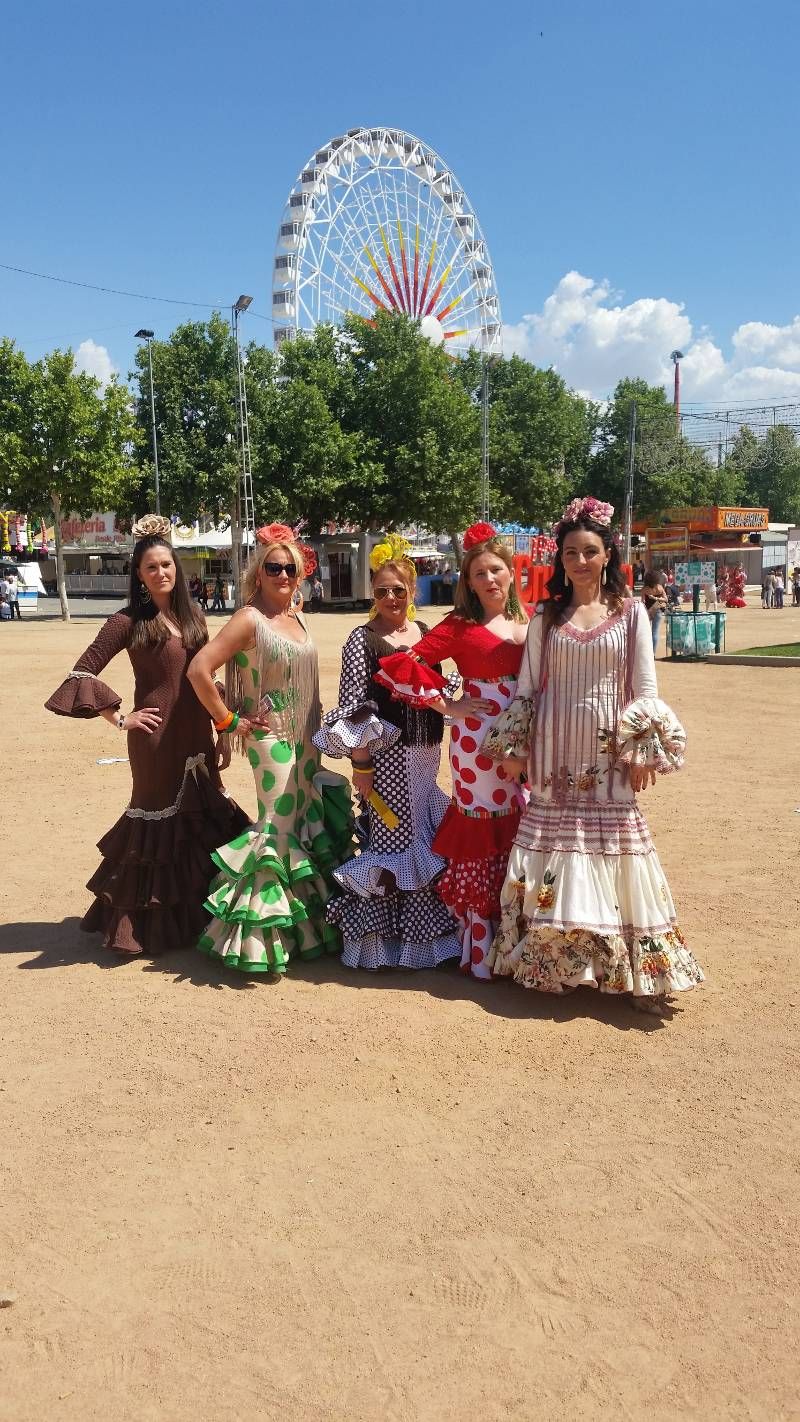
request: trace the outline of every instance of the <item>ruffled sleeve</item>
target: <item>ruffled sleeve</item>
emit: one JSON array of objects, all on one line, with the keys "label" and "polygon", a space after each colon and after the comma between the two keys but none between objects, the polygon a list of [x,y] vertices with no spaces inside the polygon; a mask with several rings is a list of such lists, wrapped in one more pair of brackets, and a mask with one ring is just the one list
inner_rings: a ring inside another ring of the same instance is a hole
[{"label": "ruffled sleeve", "polygon": [[428,707],[431,701],[439,699],[448,694],[453,679],[443,677],[433,666],[454,655],[464,621],[449,614],[440,624],[425,635],[410,651],[398,652],[381,659],[374,680],[389,689],[395,697],[421,709]]},{"label": "ruffled sleeve", "polygon": [[132,626],[132,619],[121,611],[108,619],[89,648],[84,652],[66,678],[44,705],[47,709],[59,715],[81,718],[92,718],[109,709],[118,709],[122,698],[100,679],[99,674],[112,659],[127,646]]},{"label": "ruffled sleeve", "polygon": [[530,752],[534,729],[541,657],[543,617],[538,614],[530,620],[514,699],[492,725],[482,744],[482,751],[490,757],[501,760],[511,757],[527,758]]},{"label": "ruffled sleeve", "polygon": [[669,706],[659,698],[642,696],[627,706],[621,716],[617,734],[618,760],[626,765],[653,768],[660,774],[667,774],[682,768],[686,744],[686,732]]},{"label": "ruffled sleeve", "polygon": [[376,702],[370,698],[370,661],[364,628],[357,628],[350,634],[343,648],[339,693],[339,706],[323,716],[320,729],[311,739],[319,750],[334,758],[351,757],[354,750],[367,750],[374,756],[394,745],[401,736],[401,729],[385,721],[379,716]]}]

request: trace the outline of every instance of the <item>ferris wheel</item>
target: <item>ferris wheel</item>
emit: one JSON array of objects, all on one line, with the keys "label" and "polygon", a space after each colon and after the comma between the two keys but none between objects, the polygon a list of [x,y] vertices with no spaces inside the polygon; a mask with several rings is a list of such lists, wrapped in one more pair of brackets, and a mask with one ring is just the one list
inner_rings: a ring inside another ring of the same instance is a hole
[{"label": "ferris wheel", "polygon": [[321,323],[340,324],[349,312],[371,321],[379,311],[401,313],[416,320],[434,345],[444,344],[455,355],[474,348],[488,356],[501,352],[501,324],[499,300],[486,241],[465,192],[439,155],[420,139],[398,128],[355,128],[331,140],[312,155],[291,189],[279,226],[273,270],[272,307],[275,346]]}]

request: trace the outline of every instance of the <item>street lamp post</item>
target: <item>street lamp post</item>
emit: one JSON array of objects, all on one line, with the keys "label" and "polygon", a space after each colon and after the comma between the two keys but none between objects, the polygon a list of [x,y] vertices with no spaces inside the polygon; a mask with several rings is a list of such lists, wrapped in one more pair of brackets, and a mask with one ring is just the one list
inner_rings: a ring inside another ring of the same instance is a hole
[{"label": "street lamp post", "polygon": [[151,330],[142,328],[135,333],[135,338],[146,340],[147,344],[149,370],[153,452],[155,484],[155,512],[160,515],[160,485],[157,442],[152,359],[152,341],[155,333]]},{"label": "street lamp post", "polygon": [[674,381],[673,402],[675,414],[676,436],[680,436],[680,361],[684,358],[683,354],[680,350],[676,349],[671,352],[670,358],[674,365]]}]

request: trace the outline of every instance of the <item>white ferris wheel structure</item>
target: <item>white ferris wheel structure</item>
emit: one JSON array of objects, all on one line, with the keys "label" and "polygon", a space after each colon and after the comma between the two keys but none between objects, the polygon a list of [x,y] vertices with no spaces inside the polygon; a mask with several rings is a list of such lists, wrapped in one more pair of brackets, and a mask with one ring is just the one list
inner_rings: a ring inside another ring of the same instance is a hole
[{"label": "white ferris wheel structure", "polygon": [[415,319],[433,344],[445,346],[454,356],[475,349],[487,359],[502,351],[500,305],[487,243],[465,191],[437,152],[417,137],[397,128],[355,128],[333,139],[313,153],[293,184],[280,220],[273,266],[272,310],[275,346],[323,323],[340,325],[349,313],[371,322],[381,310]]}]

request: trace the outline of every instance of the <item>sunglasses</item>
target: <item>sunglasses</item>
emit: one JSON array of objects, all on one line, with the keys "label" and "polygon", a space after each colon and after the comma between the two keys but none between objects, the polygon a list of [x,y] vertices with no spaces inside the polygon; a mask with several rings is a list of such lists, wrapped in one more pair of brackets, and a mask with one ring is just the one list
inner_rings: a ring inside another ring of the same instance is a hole
[{"label": "sunglasses", "polygon": [[408,597],[407,589],[401,585],[393,585],[391,586],[378,588],[374,590],[374,596],[376,600],[383,600],[388,594],[392,593],[397,600]]},{"label": "sunglasses", "polygon": [[278,577],[284,572],[290,579],[298,577],[297,570],[293,562],[286,563],[267,561],[262,564],[263,571],[270,577]]}]

